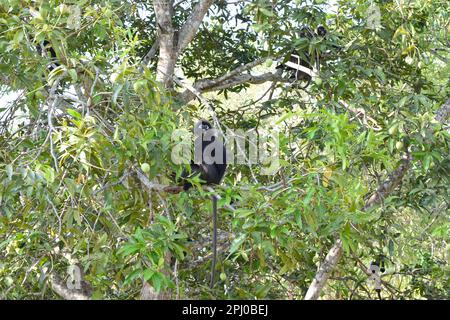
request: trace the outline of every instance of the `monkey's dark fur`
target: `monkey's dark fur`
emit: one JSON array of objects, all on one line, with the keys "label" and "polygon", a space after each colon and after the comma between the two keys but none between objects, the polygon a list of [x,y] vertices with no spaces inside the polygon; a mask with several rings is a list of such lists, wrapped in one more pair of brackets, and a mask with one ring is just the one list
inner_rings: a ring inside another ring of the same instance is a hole
[{"label": "monkey's dark fur", "polygon": [[[184,170],[181,175],[182,179],[192,176],[199,175],[199,178],[203,181],[202,184],[209,185],[216,185],[220,183],[225,173],[226,167],[226,149],[222,141],[216,141],[218,134],[217,132],[207,120],[199,120],[194,128],[195,140],[194,146],[195,148],[194,152],[199,152],[201,147],[201,158],[191,162],[190,166],[191,170],[191,174],[186,170]],[[211,160],[209,155],[205,154],[205,148],[215,142],[217,147],[222,149],[222,155],[218,154],[221,159],[214,159],[216,155],[216,151],[214,148],[211,152]],[[183,187],[185,191],[191,188],[192,184],[185,180]],[[211,137],[205,135],[205,134],[212,135]],[[211,138],[211,141],[206,139]]]},{"label": "monkey's dark fur", "polygon": [[55,51],[51,45],[49,41],[45,40],[36,46],[38,53],[44,57],[49,59],[50,61],[49,65],[48,66],[48,70],[51,71],[53,70],[60,65],[57,60],[56,52]]},{"label": "monkey's dark fur", "polygon": [[[224,175],[227,167],[226,158],[226,149],[223,141],[219,140],[215,141],[218,137],[218,133],[207,120],[199,120],[194,127],[195,142],[194,143],[194,152],[199,153],[201,150],[201,155],[199,159],[195,159],[195,161],[191,161],[190,168],[190,173],[185,169],[180,176],[184,179],[192,176],[198,175],[204,185],[219,185]],[[213,253],[211,269],[210,287],[212,288],[214,284],[215,270],[216,266],[217,254],[217,196],[212,195],[213,221],[212,253]],[[191,183],[185,180],[182,188],[186,191],[192,187]],[[211,152],[210,157],[205,150],[209,146],[214,143],[215,147],[211,150],[207,150]],[[216,160],[216,153],[218,158]]]}]

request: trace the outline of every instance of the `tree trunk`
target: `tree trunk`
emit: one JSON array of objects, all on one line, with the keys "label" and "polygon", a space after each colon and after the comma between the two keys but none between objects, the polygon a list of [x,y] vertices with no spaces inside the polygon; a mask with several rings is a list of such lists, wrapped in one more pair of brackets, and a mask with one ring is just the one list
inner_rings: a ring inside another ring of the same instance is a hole
[{"label": "tree trunk", "polygon": [[175,65],[177,57],[176,52],[176,48],[174,44],[175,39],[174,34],[174,29],[172,24],[173,6],[173,0],[154,0],[153,4],[156,16],[158,30],[159,52],[159,58],[157,64],[157,73],[156,77],[157,81],[163,83],[164,87],[170,90],[173,88],[173,77]]}]

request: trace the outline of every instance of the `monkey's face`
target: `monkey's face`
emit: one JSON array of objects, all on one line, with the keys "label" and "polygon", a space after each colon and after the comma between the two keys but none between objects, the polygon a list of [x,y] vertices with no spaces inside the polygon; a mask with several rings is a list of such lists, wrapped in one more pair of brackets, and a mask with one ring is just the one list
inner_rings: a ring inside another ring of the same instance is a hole
[{"label": "monkey's face", "polygon": [[317,34],[321,37],[323,37],[327,34],[327,30],[324,28],[326,27],[320,26],[317,28],[317,32],[316,30]]},{"label": "monkey's face", "polygon": [[208,121],[204,120],[199,120],[194,128],[194,131],[198,132],[202,132],[207,131],[213,128],[212,127],[212,126]]}]

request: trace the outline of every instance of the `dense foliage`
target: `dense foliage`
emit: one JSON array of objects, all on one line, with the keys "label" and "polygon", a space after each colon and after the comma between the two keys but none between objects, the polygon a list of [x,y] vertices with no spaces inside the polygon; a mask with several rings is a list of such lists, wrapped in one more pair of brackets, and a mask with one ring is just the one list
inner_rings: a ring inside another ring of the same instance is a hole
[{"label": "dense foliage", "polygon": [[[0,106],[0,297],[16,299],[59,298],[50,281],[52,274],[66,282],[68,266],[77,265],[82,269],[84,292],[96,299],[139,299],[144,282],[169,298],[235,298],[302,299],[335,238],[340,238],[345,252],[321,293],[324,299],[368,299],[377,297],[366,271],[371,261],[384,257],[386,268],[381,296],[388,299],[448,299],[450,287],[449,264],[450,140],[448,122],[436,122],[436,112],[450,96],[450,8],[447,0],[374,0],[381,13],[378,27],[368,28],[368,10],[372,2],[361,0],[341,0],[331,3],[320,0],[280,0],[214,1],[193,40],[177,58],[175,87],[165,86],[157,79],[158,49],[145,66],[141,63],[156,41],[158,26],[151,1],[52,0],[48,1],[0,0],[0,81],[3,96]],[[263,174],[261,165],[229,165],[225,181],[214,190],[220,196],[218,281],[213,289],[208,289],[211,252],[211,207],[208,191],[200,189],[174,194],[146,188],[141,175],[158,184],[173,185],[173,176],[183,169],[170,160],[174,144],[171,132],[181,127],[188,134],[196,118],[218,119],[225,129],[278,130],[280,166],[273,175]],[[182,80],[193,83],[217,78],[259,58],[267,59],[256,67],[256,75],[275,71],[276,61],[293,50],[321,53],[321,72],[305,90],[282,81],[241,81],[229,86],[200,90],[205,95],[181,100]],[[407,157],[412,159],[401,182],[376,206],[363,210],[368,199]],[[179,31],[198,1],[176,1],[172,17],[173,27]],[[301,25],[327,26],[327,37],[309,41],[297,37]],[[36,48],[45,40],[51,44],[60,66],[48,69],[50,56],[43,57]]]}]

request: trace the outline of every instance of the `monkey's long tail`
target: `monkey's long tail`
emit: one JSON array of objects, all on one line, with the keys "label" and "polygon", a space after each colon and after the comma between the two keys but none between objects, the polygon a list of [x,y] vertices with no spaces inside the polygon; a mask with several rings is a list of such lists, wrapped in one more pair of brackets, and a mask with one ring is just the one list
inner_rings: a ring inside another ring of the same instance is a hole
[{"label": "monkey's long tail", "polygon": [[213,253],[211,269],[210,288],[212,289],[214,285],[215,271],[216,267],[217,253],[217,200],[218,200],[216,196],[212,195],[213,223],[213,227],[212,248],[212,253]]}]

